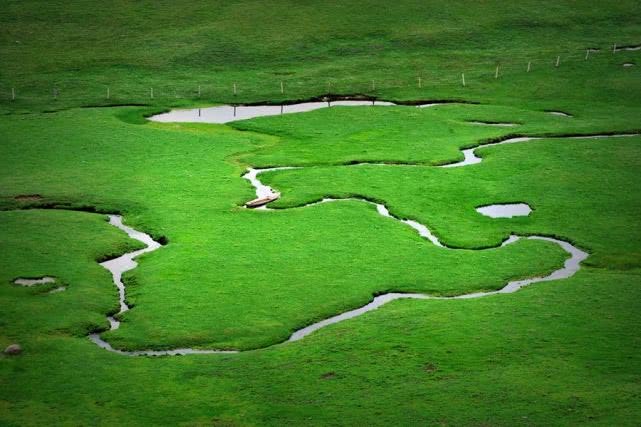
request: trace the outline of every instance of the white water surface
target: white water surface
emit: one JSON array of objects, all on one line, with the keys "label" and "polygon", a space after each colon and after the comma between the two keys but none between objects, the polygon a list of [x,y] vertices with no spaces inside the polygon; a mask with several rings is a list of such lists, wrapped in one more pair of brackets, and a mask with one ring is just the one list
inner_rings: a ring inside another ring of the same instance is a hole
[{"label": "white water surface", "polygon": [[524,203],[515,203],[511,204],[507,203],[505,204],[496,204],[484,206],[476,208],[476,211],[485,216],[493,218],[511,218],[517,216],[528,216],[532,211],[529,205]]}]

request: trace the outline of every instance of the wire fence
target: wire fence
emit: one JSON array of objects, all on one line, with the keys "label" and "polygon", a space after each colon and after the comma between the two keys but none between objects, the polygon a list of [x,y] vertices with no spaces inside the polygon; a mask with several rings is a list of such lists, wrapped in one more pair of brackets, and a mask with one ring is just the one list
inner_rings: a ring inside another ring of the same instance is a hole
[{"label": "wire fence", "polygon": [[[517,81],[531,75],[576,75],[580,78],[583,73],[594,73],[596,66],[622,67],[621,61],[629,60],[631,56],[620,54],[641,51],[641,46],[618,46],[614,44],[607,48],[593,48],[561,54],[550,49],[533,56],[527,52],[512,54],[503,58],[485,58],[475,61],[438,61],[433,64],[405,63],[405,70],[371,70],[360,72],[358,76],[341,75],[337,77],[317,75],[275,75],[262,71],[254,73],[246,72],[235,75],[228,74],[215,83],[203,78],[201,82],[173,82],[168,85],[156,80],[144,83],[127,81],[98,83],[79,79],[55,83],[46,91],[42,84],[31,87],[0,85],[0,103],[59,102],[82,105],[143,104],[176,103],[182,100],[191,102],[220,100],[229,102],[255,100],[279,100],[308,98],[314,95],[333,94],[363,94],[371,96],[393,92],[411,91],[415,96],[419,91],[443,87],[458,87],[462,90],[468,87],[511,79]],[[634,67],[633,61],[626,64]]]}]

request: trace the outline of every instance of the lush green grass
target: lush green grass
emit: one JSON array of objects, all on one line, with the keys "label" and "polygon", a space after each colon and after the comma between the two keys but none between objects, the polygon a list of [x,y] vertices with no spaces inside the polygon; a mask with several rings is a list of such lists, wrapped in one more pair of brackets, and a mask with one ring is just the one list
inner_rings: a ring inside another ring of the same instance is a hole
[{"label": "lush green grass", "polygon": [[[251,185],[240,177],[241,169],[223,160],[232,154],[252,147],[245,134],[220,126],[144,126],[128,124],[114,118],[112,110],[96,109],[21,119],[7,123],[10,142],[3,151],[5,200],[9,207],[14,195],[38,193],[46,197],[45,203],[69,200],[72,205],[81,200],[103,209],[123,211],[127,221],[168,237],[170,245],[146,257],[144,265],[130,276],[128,298],[136,308],[124,316],[128,325],[108,335],[118,347],[141,348],[185,345],[242,348],[260,347],[284,340],[296,328],[367,302],[374,293],[392,290],[452,294],[502,287],[509,278],[525,277],[551,270],[560,264],[564,253],[554,246],[543,242],[524,242],[501,249],[485,251],[449,251],[437,248],[406,226],[378,215],[373,207],[357,202],[344,202],[285,212],[250,211],[236,207],[253,197]],[[31,139],[28,149],[18,142],[25,137]],[[406,266],[399,271],[399,259]],[[50,135],[57,135],[51,144]]]},{"label": "lush green grass", "polygon": [[[411,99],[460,98],[504,102],[515,98],[547,103],[567,86],[581,89],[567,92],[584,98],[590,91],[602,100],[608,94],[601,90],[601,76],[605,67],[622,72],[620,65],[631,53],[610,54],[611,45],[641,44],[640,21],[635,0],[586,4],[574,1],[523,1],[513,4],[503,1],[466,2],[405,0],[391,5],[374,0],[316,2],[270,1],[194,1],[111,2],[98,5],[92,2],[5,1],[0,19],[1,96],[4,109],[53,108],[69,106],[132,102],[146,102],[156,104],[198,102],[197,87],[201,85],[202,101],[249,101],[304,98],[328,92],[339,93],[367,92],[380,96]],[[583,58],[587,47],[602,48],[586,63]],[[495,65],[501,64],[501,80],[494,80]],[[10,87],[17,88],[17,102],[11,103]],[[468,87],[460,86],[461,72],[466,73]],[[562,67],[553,68],[557,55],[562,55]],[[533,72],[525,74],[527,62],[533,60]],[[238,83],[238,96],[232,96],[232,83]],[[59,89],[58,100],[53,100],[53,88]],[[285,94],[280,93],[280,81],[285,81]],[[422,77],[422,89],[417,88],[417,76]],[[111,92],[111,100],[106,99],[107,86]]]},{"label": "lush green grass", "polygon": [[[510,135],[560,135],[640,130],[640,67],[622,68],[622,61],[639,62],[640,52],[608,52],[609,44],[640,44],[641,28],[634,0],[585,5],[578,2],[395,2],[209,2],[93,2],[4,2],[0,25],[0,139],[0,349],[16,341],[25,348],[21,356],[0,355],[0,425],[305,425],[636,425],[640,416],[641,375],[639,325],[641,199],[637,192],[641,137],[595,140],[548,139],[479,150],[483,163],[460,169],[439,169],[433,165],[461,159],[460,149]],[[432,107],[336,108],[222,125],[148,124],[142,116],[175,105],[296,99],[329,93],[363,93],[398,100],[457,99],[483,103]],[[512,294],[473,300],[396,301],[375,312],[324,329],[296,343],[280,344],[294,329],[363,304],[382,291],[415,291],[446,295],[501,288],[508,280],[542,274],[559,267],[566,255],[554,244],[526,240],[503,248],[472,250],[495,245],[513,233],[561,236],[591,253],[584,268],[570,280],[541,283]],[[139,260],[139,267],[125,275],[129,305],[120,329],[102,335],[117,348],[237,348],[251,351],[238,354],[135,359],[105,352],[86,339],[89,331],[107,328],[106,314],[118,310],[116,289],[98,260],[140,247],[105,221],[104,212],[122,212],[127,223],[169,243]],[[372,206],[352,200],[295,208],[328,195],[339,197],[356,195],[385,203],[394,214],[424,221],[446,244],[467,248],[454,251],[436,248],[405,225],[378,215]],[[242,175],[247,166],[308,166],[260,176],[284,194],[273,213],[240,208],[255,194]],[[536,210],[528,218],[488,219],[473,211],[480,204],[525,201]],[[54,275],[68,290],[50,295],[51,285],[25,289],[11,284],[15,278]],[[150,107],[65,109],[73,106],[144,102]],[[493,128],[470,124],[471,120],[517,122],[516,128]],[[359,161],[411,163],[415,166],[344,166]],[[16,195],[42,194],[40,201],[16,201]],[[573,118],[551,116],[544,109],[572,112]],[[605,49],[582,60],[587,46]],[[49,98],[54,86],[61,90],[56,102]],[[10,87],[17,87],[18,100],[10,101]],[[501,78],[493,78],[495,64],[501,63]],[[560,68],[552,66],[557,54],[563,55]],[[460,85],[460,72],[466,72],[467,87]]]},{"label": "lush green grass", "polygon": [[[230,124],[235,128],[272,135],[279,142],[242,157],[245,162],[261,167],[292,165],[336,165],[358,162],[379,162],[421,164],[443,164],[462,159],[461,148],[473,147],[483,142],[503,139],[513,135],[550,135],[589,134],[640,130],[641,126],[636,119],[641,113],[640,108],[629,108],[619,115],[614,115],[601,109],[595,110],[577,104],[568,111],[577,115],[571,118],[552,115],[546,112],[526,110],[522,108],[488,105],[456,105],[449,104],[423,108],[378,106],[361,109],[350,107],[335,107],[318,110],[308,114],[273,116]],[[518,124],[512,127],[495,127],[468,123],[483,120]]]},{"label": "lush green grass", "polygon": [[[0,319],[3,331],[1,345],[3,349],[10,343],[10,339],[22,338],[29,335],[34,328],[44,333],[61,333],[84,336],[90,326],[104,323],[104,313],[117,309],[118,296],[109,274],[96,261],[107,255],[113,255],[137,248],[136,242],[129,239],[113,227],[107,225],[101,216],[82,212],[29,210],[0,212],[0,219],[3,231],[0,235],[0,246],[3,250],[0,265],[3,285],[0,290],[3,307],[3,314]],[[36,278],[44,276],[54,276],[57,283],[25,288],[12,284],[17,277]],[[46,293],[59,286],[66,286],[65,294],[50,294]]]},{"label": "lush green grass", "polygon": [[[93,214],[51,211],[17,211],[2,213],[6,249],[16,252],[2,269],[5,299],[13,309],[3,314],[3,343],[21,342],[26,354],[14,359],[2,356],[3,379],[14,379],[3,387],[3,418],[8,422],[37,423],[29,414],[61,423],[77,419],[107,424],[124,419],[133,424],[169,422],[293,423],[357,423],[369,414],[379,414],[370,422],[444,422],[454,424],[572,423],[589,420],[621,424],[634,417],[639,373],[626,367],[636,358],[634,302],[639,272],[621,273],[611,269],[633,265],[639,241],[620,230],[634,224],[639,198],[609,191],[599,181],[632,186],[640,147],[638,138],[585,141],[553,139],[484,150],[484,164],[447,172],[433,167],[377,166],[317,167],[263,176],[286,194],[280,206],[302,202],[319,194],[355,193],[385,201],[397,213],[426,220],[445,241],[472,236],[492,245],[509,231],[560,234],[593,253],[591,260],[612,270],[587,270],[574,280],[541,284],[516,294],[475,301],[400,302],[359,319],[332,327],[300,342],[240,355],[137,359],[108,354],[83,337],[88,330],[107,326],[103,314],[116,308],[115,291],[94,259],[123,250],[123,237]],[[127,222],[170,240],[167,246],[142,258],[140,267],[127,275],[129,301],[133,306],[119,331],[104,334],[118,348],[182,346],[253,348],[282,341],[296,327],[364,303],[375,292],[394,290],[450,293],[496,288],[509,278],[530,276],[559,266],[563,255],[555,246],[540,242],[522,242],[505,248],[483,251],[449,251],[436,248],[402,225],[379,216],[370,206],[348,201],[276,212],[247,211],[236,206],[253,196],[250,185],[240,177],[244,167],[237,162],[289,151],[288,137],[233,130],[225,126],[132,124],[136,108],[75,110],[54,114],[15,116],[2,122],[2,133],[10,139],[3,147],[3,207],[13,210],[21,204],[57,203],[62,207],[90,206],[124,213]],[[439,130],[461,129],[461,136],[448,143],[442,138],[443,151],[467,144],[476,129],[481,138],[491,137],[486,128],[460,122],[472,118],[507,120],[510,112],[478,116],[476,106],[446,106],[419,112]],[[537,208],[531,219],[487,220],[471,210],[482,201],[493,202],[504,197],[523,198]],[[53,274],[69,284],[68,292],[50,295],[9,285],[15,277]],[[359,109],[334,109],[307,114],[313,127],[318,115],[348,113],[357,123],[372,115],[371,107]],[[411,124],[415,108],[390,110],[390,133],[406,119]],[[99,299],[80,292],[83,272],[101,292]],[[592,196],[588,204],[576,181],[581,165]],[[350,150],[327,150],[316,144],[329,164]],[[15,194],[43,194],[42,202],[17,202]],[[558,121],[532,111],[533,125],[521,120],[525,129],[537,130],[535,119]],[[614,238],[596,232],[607,219]],[[605,215],[607,197],[617,197],[618,204]],[[61,264],[59,248],[75,248]],[[285,116],[278,121],[300,121],[298,116]],[[583,216],[572,215],[574,206],[581,206]],[[617,396],[617,408],[603,401]],[[616,356],[604,357],[615,346]],[[467,405],[476,408],[461,415]]]},{"label": "lush green grass", "polygon": [[[641,202],[635,193],[621,190],[635,187],[641,162],[641,137],[598,139],[548,139],[479,149],[478,154],[484,158],[482,164],[450,169],[416,166],[389,166],[367,165],[332,167],[316,167],[273,172],[261,175],[262,180],[283,192],[284,197],[272,205],[276,207],[296,206],[322,199],[326,196],[347,197],[354,195],[383,202],[398,216],[416,219],[427,225],[447,244],[457,247],[484,247],[497,245],[511,233],[532,234],[540,233],[562,237],[592,251],[594,255],[587,261],[592,265],[618,267],[639,266],[638,227],[631,227],[641,215]],[[452,117],[462,113],[455,111],[478,108],[466,106],[462,107],[445,107],[411,114],[422,116],[420,123],[426,128],[422,140],[410,140],[407,144],[391,140],[387,135],[393,133],[393,124],[401,125],[402,121],[381,110],[367,115],[365,120],[388,123],[390,131],[377,136],[371,152],[376,153],[380,143],[381,153],[365,160],[407,161],[412,153],[417,153],[416,160],[424,161],[421,157],[433,150],[443,151],[471,144],[469,134],[479,126],[457,123]],[[353,120],[342,124],[343,133],[335,139],[345,141],[341,146],[346,153],[331,149],[332,141],[305,146],[302,138],[274,146],[264,156],[261,151],[254,159],[259,164],[271,164],[273,159],[293,158],[293,165],[322,157],[321,163],[344,163],[357,158],[362,149],[354,136],[368,126]],[[531,216],[511,219],[491,219],[478,214],[473,208],[491,203],[527,202],[535,211]],[[549,129],[591,130],[596,128],[577,119],[563,119],[572,122],[572,126],[549,125]],[[525,123],[513,132],[536,135],[540,125]],[[337,110],[324,115],[331,124],[341,112]],[[508,133],[504,130],[485,130],[485,137]],[[411,148],[407,154],[402,148],[396,158],[392,148],[398,145]],[[269,125],[279,129],[278,120],[273,120]],[[298,151],[300,146],[317,157]],[[514,120],[518,115],[512,117],[501,115],[503,120]],[[437,159],[445,154],[432,155]]]},{"label": "lush green grass", "polygon": [[[298,343],[278,346],[269,350],[236,355],[133,359],[104,352],[85,338],[43,332],[53,317],[66,316],[80,322],[88,317],[76,307],[57,307],[55,298],[70,298],[71,293],[20,298],[22,312],[31,313],[46,300],[51,306],[45,325],[34,320],[24,331],[11,325],[3,328],[3,344],[19,339],[26,351],[19,357],[0,356],[2,420],[6,425],[75,424],[79,422],[95,425],[132,424],[246,424],[279,425],[286,423],[323,425],[371,423],[477,425],[575,425],[582,422],[600,425],[633,425],[639,415],[639,346],[637,306],[639,295],[639,270],[621,272],[588,269],[569,281],[544,283],[515,294],[470,301],[401,301],[358,319],[333,326]],[[82,226],[75,220],[57,242],[71,246],[77,243],[71,236]],[[96,266],[87,259],[76,259],[75,266],[90,270]],[[93,225],[100,237],[109,232],[105,225]],[[51,245],[51,240],[43,238],[42,245]]]}]

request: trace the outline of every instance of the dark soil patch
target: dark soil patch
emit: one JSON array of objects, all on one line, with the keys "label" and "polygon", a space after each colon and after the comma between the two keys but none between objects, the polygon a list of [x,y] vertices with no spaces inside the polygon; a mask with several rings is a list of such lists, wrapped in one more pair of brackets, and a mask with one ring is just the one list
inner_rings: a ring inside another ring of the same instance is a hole
[{"label": "dark soil patch", "polygon": [[322,375],[321,378],[326,380],[335,378],[336,377],[336,373],[334,372],[329,372]]},{"label": "dark soil patch", "polygon": [[434,373],[434,372],[438,371],[438,366],[432,363],[427,363],[423,366],[423,370],[429,373]]},{"label": "dark soil patch", "polygon": [[37,194],[31,194],[29,195],[18,195],[14,197],[15,200],[20,201],[36,201],[44,199],[41,195]]}]

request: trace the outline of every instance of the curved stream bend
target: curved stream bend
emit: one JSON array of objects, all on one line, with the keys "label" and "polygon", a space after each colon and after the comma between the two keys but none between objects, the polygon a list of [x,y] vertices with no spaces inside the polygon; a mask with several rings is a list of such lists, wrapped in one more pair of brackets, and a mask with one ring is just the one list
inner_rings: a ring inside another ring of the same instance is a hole
[{"label": "curved stream bend", "polygon": [[[377,309],[386,303],[399,299],[436,299],[441,300],[478,298],[503,293],[513,293],[525,286],[540,282],[558,280],[571,277],[580,269],[580,264],[589,255],[566,241],[544,236],[523,236],[512,235],[500,245],[505,246],[522,239],[544,240],[558,245],[570,255],[563,267],[545,276],[510,282],[499,290],[466,294],[449,297],[441,297],[419,293],[402,293],[392,292],[376,296],[371,302],[359,308],[323,320],[296,331],[288,338],[287,342],[297,341],[319,329],[363,314]],[[124,225],[120,215],[110,215],[110,224],[124,231],[132,238],[143,242],[147,247],[123,255],[115,259],[104,262],[100,264],[112,273],[114,283],[119,291],[120,310],[117,315],[128,311],[129,307],[126,303],[126,288],[122,281],[122,274],[135,268],[138,264],[133,260],[139,255],[159,249],[161,245],[146,234]],[[201,110],[175,111],[150,118],[157,121],[199,121],[223,123],[241,119],[232,105],[222,107],[213,107],[211,113],[215,118],[203,117]],[[238,353],[234,350],[205,350],[186,348],[167,350],[151,350],[129,351],[115,349],[97,333],[88,336],[94,343],[105,350],[127,356],[149,356]],[[420,236],[425,238],[435,245],[447,249],[426,226],[415,221],[396,217],[391,214],[385,205],[362,199],[351,199],[374,205],[380,215],[402,222],[417,231]],[[459,167],[480,163],[483,159],[476,156],[475,150],[482,147],[522,142],[544,138],[542,137],[514,137],[502,141],[484,144],[470,149],[463,150],[464,160],[440,167]],[[257,197],[262,198],[276,194],[274,190],[260,181],[258,175],[264,172],[291,169],[299,169],[299,167],[276,167],[264,169],[249,169],[243,177],[249,181],[256,190]],[[281,114],[286,113],[282,107],[276,107],[279,111],[273,111],[273,107],[261,111],[264,106],[256,108],[248,108],[248,115],[255,116]],[[636,136],[640,134],[634,134],[573,136],[569,137],[555,137],[551,136],[546,138],[598,138]],[[288,109],[287,113],[322,108],[330,105],[299,105]],[[111,330],[118,329],[121,323],[112,316],[108,316]],[[318,202],[310,203],[305,206],[348,199],[334,199],[326,198]],[[363,102],[345,101],[334,103],[340,105],[363,105]],[[199,120],[194,120],[192,113],[197,111]],[[265,204],[256,210],[270,210]],[[391,103],[377,102],[378,105],[394,105]],[[417,107],[429,107],[436,104],[424,104]],[[492,124],[505,126],[512,125],[507,123]]]},{"label": "curved stream bend", "polygon": [[500,246],[505,246],[523,238],[535,240],[545,240],[557,244],[572,256],[564,262],[564,267],[553,272],[546,276],[508,282],[508,284],[499,290],[493,291],[472,293],[449,297],[440,297],[419,293],[388,293],[377,296],[373,301],[363,307],[340,314],[313,324],[297,331],[289,337],[289,342],[299,340],[319,329],[363,314],[367,312],[375,310],[381,306],[397,299],[434,299],[439,300],[470,299],[505,293],[514,293],[523,287],[534,283],[557,280],[571,277],[579,270],[581,262],[588,257],[587,253],[562,240],[540,236],[521,237],[516,235],[512,235]]},{"label": "curved stream bend", "polygon": [[[296,331],[288,338],[287,342],[297,341],[319,329],[363,314],[377,309],[383,305],[398,299],[436,299],[441,300],[478,298],[501,293],[512,293],[527,285],[545,281],[557,280],[570,277],[578,271],[581,262],[588,257],[587,253],[562,240],[541,236],[521,237],[512,234],[501,246],[511,244],[522,238],[544,240],[557,244],[570,255],[563,267],[546,276],[510,282],[500,290],[467,294],[450,297],[440,297],[418,293],[388,293],[377,296],[369,303],[359,308],[323,320]],[[126,289],[122,279],[122,274],[138,266],[134,258],[144,253],[157,250],[161,245],[146,234],[124,225],[120,215],[109,215],[109,223],[123,231],[130,237],[145,244],[145,248],[127,253],[117,258],[103,262],[102,266],[111,272],[114,283],[118,289],[120,309],[116,316],[129,310],[126,300]],[[100,337],[100,333],[93,333],[88,336],[96,345],[110,352],[128,356],[167,356],[197,354],[228,354],[240,352],[235,350],[209,350],[186,348],[166,350],[150,350],[128,351],[116,349]],[[398,218],[390,214],[384,205],[361,199],[353,199],[375,205],[380,215],[400,221],[416,230],[420,235],[439,247],[446,248],[430,231],[426,226],[412,220]],[[243,177],[253,184],[259,197],[272,194],[273,190],[259,181],[258,176],[262,172],[294,168],[272,168],[268,169],[250,169]],[[108,316],[111,330],[119,329],[120,322],[113,316]],[[323,199],[322,201],[310,204],[324,203],[346,199]]]},{"label": "curved stream bend", "polygon": [[516,137],[510,138],[500,141],[481,144],[473,148],[461,150],[464,156],[464,159],[458,162],[450,163],[438,166],[444,168],[461,167],[481,163],[483,158],[477,156],[475,152],[478,149],[493,146],[509,144],[545,139],[599,139],[604,138],[627,137],[639,136],[639,133],[623,133],[621,134],[598,134],[590,135],[568,136],[557,136],[535,137]]},{"label": "curved stream bend", "polygon": [[[502,288],[495,291],[471,293],[450,297],[440,297],[419,293],[400,293],[392,292],[377,296],[369,303],[364,306],[332,317],[318,322],[301,329],[293,333],[287,341],[290,342],[299,340],[319,329],[363,314],[376,309],[385,304],[398,299],[437,299],[441,300],[478,298],[503,293],[513,293],[525,286],[535,283],[562,279],[571,277],[579,270],[581,262],[587,258],[588,254],[565,241],[544,236],[532,236],[524,237],[512,235],[500,245],[506,246],[515,242],[522,238],[534,240],[542,240],[557,244],[571,256],[566,260],[563,267],[545,276],[510,282]],[[345,199],[337,199],[325,198],[318,202],[310,203],[302,207],[323,203],[345,200],[356,200],[376,206],[378,214],[399,221],[416,230],[420,236],[425,238],[438,247],[450,249],[443,245],[435,235],[424,225],[412,220],[399,218],[392,215],[385,205],[362,199],[353,198]],[[260,181],[258,175],[265,172],[289,169],[300,169],[296,167],[274,167],[276,168],[256,169],[250,168],[243,178],[247,179],[255,187],[257,197],[265,197],[275,194],[274,190]],[[265,205],[257,209],[263,210],[270,209]]]},{"label": "curved stream bend", "polygon": [[[126,233],[129,237],[144,243],[147,247],[131,252],[127,253],[119,257],[101,263],[99,264],[111,272],[114,284],[118,288],[120,309],[117,316],[129,310],[129,307],[126,302],[126,289],[122,279],[122,274],[137,267],[137,263],[133,259],[144,253],[155,251],[161,247],[160,243],[153,240],[149,235],[134,229],[123,224],[121,215],[109,215],[109,223]],[[229,353],[235,353],[235,351],[213,350],[205,350],[185,348],[168,350],[154,350],[126,351],[113,348],[110,344],[102,339],[99,333],[93,333],[88,336],[98,346],[111,352],[131,356],[152,356],[175,355],[200,354]],[[120,322],[113,316],[108,316],[108,320],[110,324],[110,330],[115,330],[119,328]]]},{"label": "curved stream bend", "polygon": [[[478,298],[503,293],[513,293],[525,286],[535,283],[562,279],[571,277],[579,270],[581,262],[587,258],[588,254],[565,241],[544,236],[531,236],[523,237],[512,234],[501,246],[511,244],[522,238],[547,241],[558,245],[570,255],[563,267],[546,276],[510,282],[498,291],[479,292],[449,297],[440,297],[418,293],[388,293],[377,296],[369,303],[361,307],[318,322],[296,331],[290,336],[287,342],[297,341],[317,330],[332,324],[355,317],[374,310],[387,303],[399,299],[465,299]],[[144,253],[154,251],[162,246],[148,235],[123,224],[121,215],[110,215],[110,224],[126,232],[130,237],[145,243],[145,248],[125,254],[117,258],[100,264],[112,273],[113,280],[119,291],[120,314],[130,310],[125,300],[126,290],[122,280],[122,274],[136,267],[135,258]],[[150,356],[204,354],[237,353],[233,350],[205,350],[186,348],[167,350],[152,350],[126,351],[113,348],[110,344],[102,339],[98,333],[90,334],[90,339],[102,348],[115,353],[131,356]],[[431,231],[424,225],[412,220],[399,218],[392,215],[385,205],[362,199],[352,198],[376,206],[377,212],[382,216],[396,220],[408,225],[433,244],[447,249]],[[257,175],[270,171],[293,169],[299,169],[299,167],[276,167],[264,169],[249,169],[243,177],[249,181],[256,190],[256,195],[260,198],[274,195],[274,190],[260,181]],[[542,137],[515,137],[503,141],[485,144],[463,151],[465,159],[460,162],[445,165],[441,167],[456,167],[479,163],[483,160],[476,156],[474,151],[481,147],[522,142],[544,138]],[[563,137],[566,138],[602,138],[635,136],[639,134],[620,134],[618,135],[598,135]],[[109,316],[110,330],[118,329],[121,323],[112,316]],[[333,202],[348,199],[334,199],[326,198],[318,202],[311,203],[306,206],[322,203]],[[257,209],[261,210],[270,210],[266,205]]]}]

